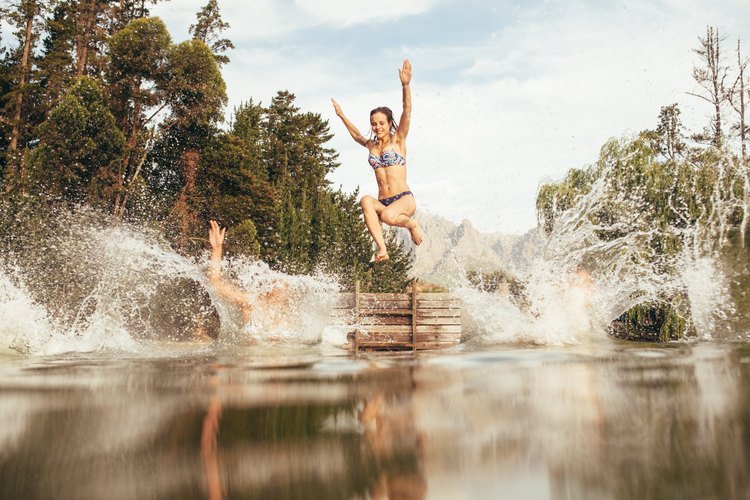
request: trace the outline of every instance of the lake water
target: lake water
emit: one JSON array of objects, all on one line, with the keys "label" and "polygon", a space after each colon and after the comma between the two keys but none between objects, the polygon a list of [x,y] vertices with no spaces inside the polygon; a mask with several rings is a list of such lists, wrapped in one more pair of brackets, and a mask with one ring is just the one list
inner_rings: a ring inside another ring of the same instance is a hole
[{"label": "lake water", "polygon": [[627,343],[601,338],[562,346],[518,344],[476,346],[471,343],[439,352],[353,354],[333,346],[221,346],[180,342],[147,344],[149,355],[117,352],[25,356],[10,352],[0,355],[0,498],[122,499],[173,498],[351,499],[356,498],[408,498],[463,499],[750,498],[750,343],[701,341],[662,345]]}]

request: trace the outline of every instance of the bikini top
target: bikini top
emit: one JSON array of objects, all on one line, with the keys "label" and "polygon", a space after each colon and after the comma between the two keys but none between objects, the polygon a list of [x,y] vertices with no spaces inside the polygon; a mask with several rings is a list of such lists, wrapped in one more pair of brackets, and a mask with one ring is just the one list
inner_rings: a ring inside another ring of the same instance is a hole
[{"label": "bikini top", "polygon": [[396,165],[405,165],[406,163],[405,157],[396,152],[394,148],[382,152],[380,158],[371,152],[368,158],[368,162],[374,169]]}]

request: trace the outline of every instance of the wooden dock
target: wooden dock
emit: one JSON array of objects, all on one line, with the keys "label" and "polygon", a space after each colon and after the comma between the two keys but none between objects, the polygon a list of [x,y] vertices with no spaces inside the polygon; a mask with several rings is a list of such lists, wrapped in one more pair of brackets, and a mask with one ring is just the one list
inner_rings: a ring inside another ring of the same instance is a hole
[{"label": "wooden dock", "polygon": [[353,350],[416,350],[435,349],[453,346],[461,342],[461,304],[459,298],[449,293],[419,293],[415,282],[410,293],[360,293],[358,282],[354,293],[342,293],[334,309],[334,317],[337,323],[349,326],[348,338]]}]

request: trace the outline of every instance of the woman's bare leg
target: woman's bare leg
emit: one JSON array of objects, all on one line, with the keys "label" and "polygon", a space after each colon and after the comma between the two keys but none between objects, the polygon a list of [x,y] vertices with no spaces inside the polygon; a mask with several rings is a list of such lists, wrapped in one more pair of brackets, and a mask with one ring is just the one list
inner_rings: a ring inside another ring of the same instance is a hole
[{"label": "woman's bare leg", "polygon": [[370,196],[364,196],[360,202],[363,212],[366,225],[370,233],[378,248],[377,252],[374,259],[377,262],[388,260],[389,257],[387,252],[380,220],[380,215],[386,207],[376,199]]},{"label": "woman's bare leg", "polygon": [[388,225],[402,227],[406,228],[410,231],[412,240],[417,245],[421,245],[423,238],[423,234],[416,220],[411,217],[416,210],[416,204],[413,196],[407,195],[397,200],[384,209],[380,215],[380,220]]}]

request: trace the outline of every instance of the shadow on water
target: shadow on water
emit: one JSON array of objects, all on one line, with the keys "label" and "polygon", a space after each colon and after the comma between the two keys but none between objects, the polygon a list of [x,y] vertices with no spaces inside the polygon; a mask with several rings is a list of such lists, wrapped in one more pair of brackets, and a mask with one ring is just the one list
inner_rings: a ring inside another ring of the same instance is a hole
[{"label": "shadow on water", "polygon": [[288,348],[249,347],[236,352],[151,359],[113,359],[80,354],[53,358],[12,358],[0,364],[0,497],[5,498],[720,498],[745,498],[749,495],[750,421],[750,346],[743,344],[701,343],[660,346],[603,342],[593,346],[457,349],[439,354],[348,356],[339,351],[324,353],[320,347]]}]

